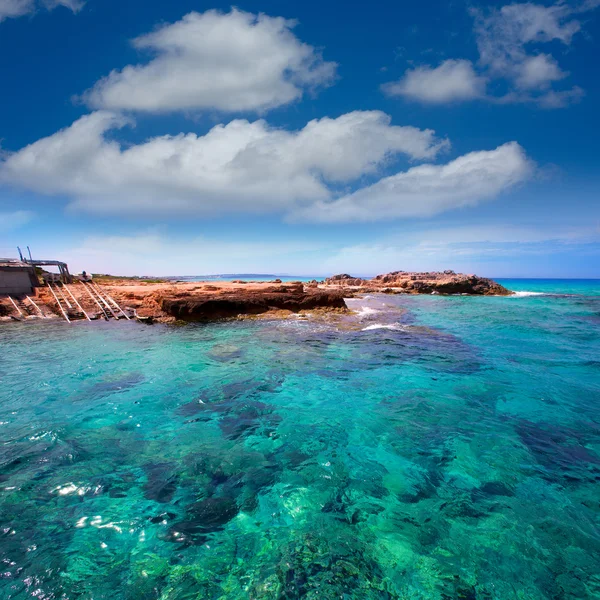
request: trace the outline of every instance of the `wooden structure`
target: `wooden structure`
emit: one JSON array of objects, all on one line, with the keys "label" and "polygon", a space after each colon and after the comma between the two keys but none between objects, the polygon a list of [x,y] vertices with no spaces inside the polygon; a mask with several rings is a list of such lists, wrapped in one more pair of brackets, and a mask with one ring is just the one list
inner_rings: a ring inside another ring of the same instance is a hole
[{"label": "wooden structure", "polygon": [[[10,304],[6,304],[12,313],[11,317],[20,320],[35,316],[46,318],[43,308],[60,315],[68,322],[79,319],[91,320],[100,317],[106,319],[113,318],[117,320],[124,317],[127,321],[131,318],[108,293],[95,283],[89,275],[74,277],[70,274],[67,264],[61,261],[51,260],[33,260],[28,246],[29,258],[25,258],[18,247],[20,259],[0,259],[0,297],[6,298]],[[34,288],[42,286],[50,292],[51,300],[46,299],[46,305],[38,299],[39,305],[29,295],[35,296]],[[101,311],[94,313],[88,309],[83,308],[82,290],[91,300],[92,305]],[[60,273],[43,271],[41,277],[44,283],[40,282],[36,268],[47,267],[56,267]],[[77,284],[73,286],[74,278]]]},{"label": "wooden structure", "polygon": [[14,259],[0,259],[0,296],[14,295],[15,296],[32,294],[35,287],[39,285],[34,267],[25,262]]}]

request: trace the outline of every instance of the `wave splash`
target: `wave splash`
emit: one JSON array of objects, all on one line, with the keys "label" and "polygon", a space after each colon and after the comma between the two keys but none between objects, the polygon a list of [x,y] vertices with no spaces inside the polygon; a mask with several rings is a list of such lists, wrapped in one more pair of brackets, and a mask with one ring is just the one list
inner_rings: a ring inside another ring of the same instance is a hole
[{"label": "wave splash", "polygon": [[360,318],[370,317],[381,312],[380,310],[370,307],[366,306],[362,306],[355,312],[357,312],[357,316]]},{"label": "wave splash", "polygon": [[507,297],[521,297],[540,296],[545,296],[549,294],[543,292],[527,291],[517,291],[512,294],[512,295]]},{"label": "wave splash", "polygon": [[396,331],[406,331],[408,328],[408,326],[399,323],[387,324],[376,323],[366,327],[361,330],[364,331],[369,331],[381,329],[384,329]]}]

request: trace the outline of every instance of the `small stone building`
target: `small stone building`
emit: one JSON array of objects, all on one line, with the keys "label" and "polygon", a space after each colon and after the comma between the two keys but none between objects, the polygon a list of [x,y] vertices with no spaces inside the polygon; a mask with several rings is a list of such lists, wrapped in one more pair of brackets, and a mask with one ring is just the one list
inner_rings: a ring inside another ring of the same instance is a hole
[{"label": "small stone building", "polygon": [[35,287],[38,286],[38,281],[34,267],[26,263],[17,260],[7,259],[0,259],[0,296],[16,296],[32,294]]}]

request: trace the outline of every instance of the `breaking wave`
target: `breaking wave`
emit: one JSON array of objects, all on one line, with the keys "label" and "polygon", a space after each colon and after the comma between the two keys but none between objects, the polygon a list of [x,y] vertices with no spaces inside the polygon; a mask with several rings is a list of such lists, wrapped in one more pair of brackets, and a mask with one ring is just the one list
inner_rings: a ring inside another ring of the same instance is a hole
[{"label": "breaking wave", "polygon": [[510,297],[519,297],[540,296],[544,296],[549,294],[543,292],[527,291],[518,291],[513,293]]},{"label": "breaking wave", "polygon": [[368,331],[381,329],[385,329],[397,331],[405,331],[408,326],[397,323],[391,324],[382,324],[376,323],[366,327],[361,330],[364,331]]},{"label": "breaking wave", "polygon": [[381,312],[382,311],[366,306],[364,306],[359,309],[358,308],[357,313],[358,317],[361,318],[369,317],[376,314]]}]

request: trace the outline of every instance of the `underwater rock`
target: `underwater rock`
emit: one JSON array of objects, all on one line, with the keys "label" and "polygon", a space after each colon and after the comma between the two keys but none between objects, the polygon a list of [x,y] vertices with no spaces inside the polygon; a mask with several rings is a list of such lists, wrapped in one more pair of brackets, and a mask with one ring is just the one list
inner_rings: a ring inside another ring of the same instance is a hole
[{"label": "underwater rock", "polygon": [[165,512],[153,517],[149,517],[148,519],[151,523],[155,524],[159,524],[164,522],[170,520],[174,519],[176,515],[173,513],[169,512]]},{"label": "underwater rock", "polygon": [[520,439],[533,455],[539,464],[552,471],[553,476],[576,482],[592,479],[600,473],[600,457],[582,445],[584,437],[567,428],[546,423],[536,423],[525,420],[520,420],[515,427]]},{"label": "underwater rock", "polygon": [[225,385],[211,397],[205,393],[197,400],[184,404],[177,409],[177,413],[183,416],[193,416],[202,412],[207,414],[206,418],[194,419],[187,422],[196,422],[210,419],[212,414],[214,419],[220,415],[219,426],[223,434],[227,439],[236,440],[246,434],[254,431],[262,425],[273,428],[281,421],[281,416],[272,413],[275,407],[260,401],[247,398],[252,395],[270,389],[270,382],[261,383],[254,380],[245,380]]},{"label": "underwater rock", "polygon": [[89,399],[95,399],[130,389],[143,382],[146,378],[140,373],[132,372],[116,376],[112,376],[100,382],[96,383],[76,396],[72,401],[77,401]]},{"label": "underwater rock", "polygon": [[208,353],[209,357],[220,362],[227,362],[241,357],[243,353],[241,347],[229,344],[217,344],[211,348],[211,349]]},{"label": "underwater rock", "polygon": [[201,412],[207,408],[205,403],[199,399],[197,399],[182,405],[177,408],[175,412],[179,415],[188,417],[193,416]]},{"label": "underwater rock", "polygon": [[272,413],[272,407],[261,402],[245,402],[243,405],[230,409],[227,415],[221,418],[219,422],[219,426],[224,436],[228,439],[235,440],[246,434],[254,431],[260,426],[263,421],[267,425],[272,426],[281,421],[281,416]]},{"label": "underwater rock", "polygon": [[485,512],[480,510],[475,507],[470,498],[463,495],[456,495],[451,499],[442,503],[439,507],[439,511],[443,513],[445,517],[449,519],[464,518],[471,518],[478,519],[485,516]]},{"label": "underwater rock", "polygon": [[514,496],[514,491],[502,482],[497,481],[485,482],[478,491],[483,494],[493,496],[504,496],[509,497]]},{"label": "underwater rock", "polygon": [[168,463],[159,463],[147,465],[143,468],[147,474],[147,482],[144,486],[144,494],[145,498],[161,503],[167,503],[171,501],[177,489],[178,476],[173,473],[174,466]]},{"label": "underwater rock", "polygon": [[187,510],[188,515],[192,518],[195,523],[202,527],[207,531],[214,531],[220,529],[237,515],[239,510],[235,499],[228,497],[209,497],[193,504]]},{"label": "underwater rock", "polygon": [[428,474],[428,476],[416,482],[413,486],[412,490],[399,495],[399,500],[404,503],[411,504],[415,504],[420,502],[423,500],[431,498],[437,495],[437,488],[441,482],[439,475],[435,471]]},{"label": "underwater rock", "polygon": [[208,497],[188,507],[185,519],[174,524],[169,530],[166,540],[186,544],[204,544],[208,534],[221,530],[227,523],[237,516],[239,509],[235,499],[228,497]]},{"label": "underwater rock", "polygon": [[379,565],[371,558],[367,549],[356,537],[353,530],[344,531],[338,530],[334,540],[324,539],[313,534],[306,534],[285,550],[277,570],[280,587],[278,598],[282,600],[299,600],[305,598],[377,598],[383,600],[391,600],[396,597],[388,592],[383,581],[383,574]]}]

